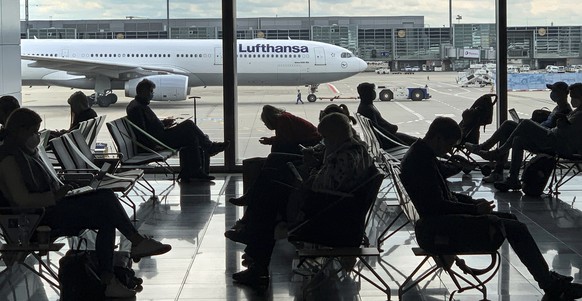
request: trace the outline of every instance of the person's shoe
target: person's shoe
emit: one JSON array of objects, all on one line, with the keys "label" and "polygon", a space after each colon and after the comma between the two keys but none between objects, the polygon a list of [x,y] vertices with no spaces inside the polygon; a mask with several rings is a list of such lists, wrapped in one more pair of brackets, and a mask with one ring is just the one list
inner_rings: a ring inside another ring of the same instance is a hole
[{"label": "person's shoe", "polygon": [[493,183],[503,181],[503,174],[501,173],[496,172],[492,172],[490,175],[483,177],[482,181],[486,183]]},{"label": "person's shoe", "polygon": [[248,268],[254,264],[255,262],[248,254],[244,253],[242,256],[242,258],[241,265]]},{"label": "person's shoe", "polygon": [[494,183],[494,187],[498,190],[502,192],[506,192],[510,190],[519,190],[523,187],[518,179],[511,178],[509,177],[505,179],[505,180],[497,182]]},{"label": "person's shoe", "polygon": [[139,260],[143,257],[147,257],[156,255],[160,255],[168,252],[172,249],[171,245],[167,244],[163,244],[157,241],[150,238],[146,238],[136,245],[131,247],[131,258],[135,260]]},{"label": "person's shoe", "polygon": [[245,231],[243,227],[242,229],[235,229],[237,230],[232,229],[228,230],[224,233],[225,237],[235,242],[246,244],[248,244],[249,240],[249,237],[247,231]]},{"label": "person's shoe", "polygon": [[576,284],[571,283],[574,277],[561,275],[557,273],[552,271],[550,274],[551,281],[547,287],[542,287],[545,293],[545,294],[542,300],[550,301],[557,300],[573,300],[582,297],[582,285]]},{"label": "person's shoe", "polygon": [[571,283],[567,285],[567,286],[560,297],[561,299],[559,300],[573,300],[577,299],[582,298],[582,284],[576,283]]},{"label": "person's shoe", "polygon": [[240,219],[235,222],[235,223],[231,228],[231,230],[242,230],[246,225],[245,221],[242,219]]},{"label": "person's shoe", "polygon": [[236,198],[230,198],[229,201],[232,204],[236,206],[248,206],[248,197],[244,195],[243,196]]},{"label": "person's shoe", "polygon": [[256,287],[263,286],[268,286],[269,282],[269,274],[267,268],[257,268],[256,265],[251,265],[248,269],[237,273],[233,273],[232,277],[234,281],[240,284]]},{"label": "person's shoe", "polygon": [[211,181],[215,180],[215,177],[204,173],[199,173],[194,175],[188,180],[195,181]]},{"label": "person's shoe", "polygon": [[135,296],[137,292],[136,290],[130,289],[124,285],[115,277],[113,277],[107,285],[104,293],[105,297],[114,298],[130,298]]},{"label": "person's shoe", "polygon": [[222,152],[230,145],[230,141],[227,141],[223,142],[212,142],[210,146],[207,150],[209,156],[214,156],[221,152]]},{"label": "person's shoe", "polygon": [[491,161],[495,161],[499,159],[500,158],[502,154],[500,150],[498,149],[494,149],[496,150],[484,151],[482,150],[477,152],[475,153],[484,159]]},{"label": "person's shoe", "polygon": [[470,152],[471,153],[477,153],[481,151],[482,149],[481,145],[468,142],[465,142],[464,146],[466,150]]}]

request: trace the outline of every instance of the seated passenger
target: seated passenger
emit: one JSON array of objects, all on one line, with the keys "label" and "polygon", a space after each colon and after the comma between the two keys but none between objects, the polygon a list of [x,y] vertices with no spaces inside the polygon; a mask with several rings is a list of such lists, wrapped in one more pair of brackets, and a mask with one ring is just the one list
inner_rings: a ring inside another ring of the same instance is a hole
[{"label": "seated passenger", "polygon": [[52,131],[50,133],[49,139],[57,137],[74,130],[78,128],[80,123],[97,117],[97,113],[90,107],[89,102],[86,95],[81,91],[77,91],[70,96],[68,100],[68,104],[70,105],[70,124],[68,130]]},{"label": "seated passenger", "polygon": [[[370,168],[373,164],[372,160],[368,154],[366,145],[353,137],[353,132],[348,119],[343,113],[332,113],[323,117],[317,128],[325,140],[325,156],[320,167],[312,171],[308,179],[304,181],[299,194],[305,197],[301,200],[311,208],[318,207],[323,209],[325,203],[330,201],[330,194],[326,194],[325,191],[344,192],[349,192],[366,179]],[[273,183],[269,185],[264,185],[260,193],[253,194],[254,199],[250,203],[245,213],[246,222],[243,226],[227,231],[224,235],[231,240],[247,244],[245,251],[245,259],[250,262],[247,270],[233,274],[233,279],[238,283],[250,285],[263,285],[268,284],[269,276],[268,268],[275,242],[274,233],[278,214],[282,213],[287,206],[290,194],[295,189]],[[272,181],[285,181],[286,177],[292,177],[289,171],[279,170],[272,172]]]},{"label": "seated passenger", "polygon": [[5,129],[6,122],[8,118],[12,112],[20,107],[18,100],[14,97],[10,95],[6,95],[1,97],[0,98],[0,144],[4,140],[5,136]]},{"label": "seated passenger", "polygon": [[[377,135],[380,145],[384,149],[389,149],[398,146],[398,144],[411,145],[417,138],[398,131],[398,126],[391,123],[384,119],[379,111],[373,103],[376,98],[375,84],[370,83],[360,83],[357,88],[360,99],[360,103],[356,112],[371,120],[372,125],[384,135],[394,141],[389,140],[379,135]],[[396,144],[392,141],[398,142]]]},{"label": "seated passenger", "polygon": [[116,230],[120,231],[132,244],[131,257],[137,259],[144,257],[163,254],[171,250],[171,246],[140,235],[124,211],[113,191],[106,189],[101,189],[71,196],[66,195],[73,188],[69,185],[62,185],[52,174],[39,156],[37,148],[39,141],[38,131],[42,120],[38,114],[26,108],[21,108],[13,112],[7,121],[5,142],[0,148],[0,197],[13,207],[24,208],[45,207],[45,214],[39,224],[48,226],[56,233],[63,232],[68,233],[85,229],[97,230],[96,243],[95,247],[98,261],[99,277],[106,286],[105,295],[109,297],[130,297],[135,295],[136,291],[126,287],[113,275],[113,259]]},{"label": "seated passenger", "polygon": [[271,152],[277,152],[299,154],[301,149],[299,145],[303,145],[304,147],[316,145],[321,139],[316,127],[308,121],[285,111],[285,110],[269,105],[264,105],[261,114],[261,119],[269,130],[275,130],[275,136],[269,137],[261,137],[259,141],[262,144],[271,145]]},{"label": "seated passenger", "polygon": [[425,136],[413,144],[401,163],[401,180],[419,214],[420,218],[415,227],[416,236],[420,247],[430,250],[455,250],[468,252],[489,249],[493,246],[499,246],[506,238],[517,256],[544,291],[549,300],[570,300],[582,297],[582,285],[570,283],[574,278],[549,271],[549,267],[525,224],[519,221],[513,214],[494,212],[494,203],[483,199],[474,199],[469,196],[451,192],[446,181],[439,172],[437,156],[441,156],[452,149],[458,142],[461,137],[461,131],[458,125],[453,119],[445,117],[437,117],[430,126]]},{"label": "seated passenger", "polygon": [[[186,148],[191,150],[180,154],[183,155],[187,154],[192,157],[180,162],[193,162],[193,166],[181,166],[182,171],[180,174],[179,179],[183,181],[189,181],[190,179],[211,180],[215,178],[206,173],[204,166],[210,156],[214,156],[228,148],[229,142],[212,142],[209,138],[192,120],[188,120],[175,124],[175,119],[171,118],[160,120],[149,106],[150,102],[154,95],[155,83],[147,79],[143,79],[136,87],[136,97],[128,105],[126,109],[128,119],[133,123],[153,137],[170,147],[177,149]],[[159,146],[142,134],[137,132],[137,140],[148,148],[156,150]]]},{"label": "seated passenger", "polygon": [[582,114],[582,109],[580,109],[580,103],[582,99],[582,83],[576,83],[569,87],[572,106],[577,108],[568,114],[555,114],[556,122],[556,127],[550,129],[542,126],[531,120],[522,120],[504,143],[496,149],[491,151],[482,151],[477,153],[482,157],[489,160],[500,160],[512,150],[509,176],[503,181],[495,182],[495,187],[502,191],[521,189],[521,184],[519,180],[519,172],[522,163],[524,151],[529,151],[535,153],[543,153],[553,155],[570,156],[574,154],[582,154]]},{"label": "seated passenger", "polygon": [[[568,85],[564,82],[557,82],[551,85],[549,84],[546,86],[551,90],[550,99],[556,102],[556,106],[548,116],[546,120],[541,122],[540,125],[550,129],[555,127],[556,125],[557,116],[570,113],[573,110],[568,102]],[[517,128],[518,123],[512,120],[506,120],[501,125],[492,135],[489,139],[480,144],[465,143],[465,146],[468,151],[479,155],[482,151],[486,151],[490,149],[498,143],[504,144],[512,133]],[[508,152],[498,158],[495,162],[495,166],[493,171],[490,175],[483,178],[483,181],[487,183],[492,183],[504,180],[503,179],[503,170],[508,158]]]},{"label": "seated passenger", "polygon": [[[279,152],[273,152],[269,154],[264,163],[261,171],[253,184],[243,196],[236,198],[231,198],[228,202],[238,206],[248,206],[250,201],[255,193],[260,193],[260,190],[271,183],[272,176],[271,173],[283,170],[288,171],[287,163],[290,162],[295,165],[302,176],[308,176],[312,169],[319,168],[323,160],[325,149],[325,145],[321,142],[311,147],[307,147],[301,150],[301,154],[295,154]],[[325,109],[320,111],[319,120],[331,113],[340,113],[346,115],[352,124],[355,125],[356,121],[354,117],[350,115],[349,109],[343,104],[339,105],[333,104],[329,104]],[[360,140],[356,131],[352,127],[354,138]],[[291,181],[287,184],[291,185],[295,178],[287,179]],[[237,223],[244,223],[244,219],[240,219]]]}]

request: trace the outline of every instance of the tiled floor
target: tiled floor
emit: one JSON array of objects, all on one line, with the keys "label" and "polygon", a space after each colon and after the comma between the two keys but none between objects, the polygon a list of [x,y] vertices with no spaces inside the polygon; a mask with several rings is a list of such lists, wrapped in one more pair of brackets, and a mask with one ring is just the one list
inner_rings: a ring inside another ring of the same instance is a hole
[{"label": "tiled floor", "polygon": [[[132,267],[144,281],[143,291],[137,295],[137,300],[368,300],[387,300],[386,295],[363,280],[349,277],[340,280],[330,273],[309,283],[293,273],[292,269],[295,253],[291,244],[282,240],[277,243],[271,266],[271,285],[265,292],[232,284],[231,274],[242,269],[240,258],[244,246],[225,239],[223,234],[242,214],[242,210],[225,201],[242,193],[242,177],[238,175],[218,175],[214,184],[178,184],[172,187],[170,181],[162,180],[153,181],[158,191],[166,189],[167,195],[152,211],[151,202],[142,203],[138,212],[140,231],[173,246],[173,250],[165,255],[143,259]],[[572,275],[576,282],[582,282],[582,235],[582,208],[576,197],[581,191],[581,178],[576,178],[563,187],[559,199],[525,197],[518,193],[497,193],[490,185],[481,183],[481,175],[476,172],[469,175],[461,175],[450,179],[455,190],[467,191],[476,197],[495,199],[498,210],[513,212],[528,225],[551,268],[563,274]],[[502,260],[500,270],[487,286],[490,300],[532,301],[542,299],[542,292],[508,245],[504,244],[501,249]],[[410,228],[405,227],[384,243],[381,258],[371,260],[374,269],[384,278],[391,289],[393,300],[398,300],[398,287],[420,260],[410,251],[416,244]],[[59,300],[58,291],[21,266],[0,274],[0,300]],[[402,300],[447,300],[454,285],[446,275],[422,282],[420,286],[405,294]],[[399,213],[397,208],[388,206],[383,202],[394,197],[389,194],[379,199],[374,211],[374,218],[370,223],[369,236],[373,237]],[[474,290],[455,295],[455,300],[481,300],[480,294]],[[470,261],[478,266],[485,258],[476,258]],[[62,254],[52,254],[51,259],[56,262]],[[128,248],[123,242],[120,249]]]}]

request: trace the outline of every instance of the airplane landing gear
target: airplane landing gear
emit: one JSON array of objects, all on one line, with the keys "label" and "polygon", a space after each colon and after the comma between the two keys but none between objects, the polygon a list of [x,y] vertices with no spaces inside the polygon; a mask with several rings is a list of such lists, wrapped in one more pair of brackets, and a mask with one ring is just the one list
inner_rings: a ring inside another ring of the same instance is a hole
[{"label": "airplane landing gear", "polygon": [[90,105],[92,105],[96,103],[99,107],[107,107],[112,104],[116,103],[118,99],[117,95],[111,92],[113,91],[109,90],[105,92],[105,95],[99,94],[98,94],[97,98],[95,95],[97,94],[92,94],[92,95],[88,97]]},{"label": "airplane landing gear", "polygon": [[317,91],[317,87],[318,89],[319,84],[313,84],[308,86],[309,93],[307,97],[308,102],[314,102],[317,100],[317,96],[315,94]]}]

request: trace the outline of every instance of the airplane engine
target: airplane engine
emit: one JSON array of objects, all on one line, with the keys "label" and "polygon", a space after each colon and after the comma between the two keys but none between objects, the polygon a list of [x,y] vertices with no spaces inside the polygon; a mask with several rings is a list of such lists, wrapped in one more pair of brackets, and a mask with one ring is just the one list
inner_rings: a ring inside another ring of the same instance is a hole
[{"label": "airplane engine", "polygon": [[155,75],[133,79],[125,82],[125,96],[130,97],[136,97],[136,87],[138,83],[144,79],[148,79],[155,83],[156,86],[152,100],[157,101],[174,101],[185,100],[189,92],[188,81],[188,77],[183,75]]}]

